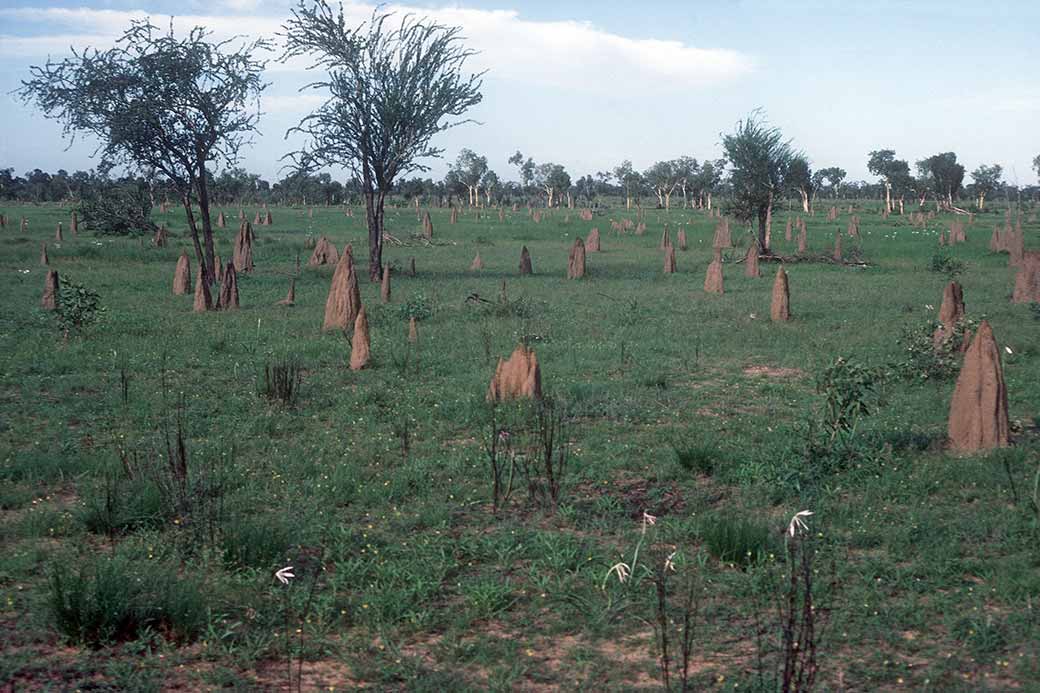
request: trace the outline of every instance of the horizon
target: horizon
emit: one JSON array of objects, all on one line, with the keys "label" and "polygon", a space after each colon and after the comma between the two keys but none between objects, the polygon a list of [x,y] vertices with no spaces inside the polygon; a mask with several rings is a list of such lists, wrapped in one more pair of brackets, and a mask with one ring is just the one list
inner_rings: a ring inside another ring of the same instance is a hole
[{"label": "horizon", "polygon": [[[502,180],[517,180],[517,170],[505,161],[516,149],[540,162],[562,163],[573,178],[611,169],[627,158],[642,172],[658,161],[688,155],[702,161],[721,157],[720,135],[757,108],[818,168],[838,166],[848,171],[847,181],[876,182],[866,166],[869,150],[892,149],[911,164],[935,153],[953,151],[969,173],[981,164],[1001,164],[1006,183],[1023,187],[1037,182],[1031,163],[1040,146],[1034,122],[1040,114],[1040,84],[1034,76],[1014,74],[1031,56],[1029,27],[1040,21],[1040,7],[1023,2],[992,8],[921,3],[908,10],[888,1],[868,8],[828,8],[824,3],[802,2],[779,11],[756,2],[735,2],[680,11],[677,3],[658,3],[653,13],[581,2],[561,6],[541,1],[524,3],[522,12],[495,0],[460,3],[416,3],[387,6],[389,10],[429,15],[442,23],[462,26],[467,46],[479,51],[467,65],[470,71],[486,70],[482,102],[465,115],[477,122],[438,134],[433,143],[444,150],[443,158],[425,161],[430,171],[414,174],[440,181],[462,147],[484,155]],[[90,140],[63,140],[60,125],[23,103],[13,93],[33,65],[69,55],[69,46],[107,48],[134,18],[146,17],[165,27],[170,11],[185,10],[173,19],[178,35],[196,25],[212,30],[216,39],[241,34],[274,39],[292,4],[257,0],[175,3],[113,0],[105,2],[63,2],[0,8],[5,27],[0,37],[0,84],[7,98],[7,136],[0,145],[0,166],[13,167],[18,175],[30,170],[89,170],[97,165]],[[261,99],[260,137],[243,152],[239,166],[272,182],[285,176],[278,159],[299,143],[283,134],[321,100],[317,95],[297,92],[313,75],[302,62],[270,63],[264,78],[272,83]],[[812,51],[789,52],[804,31],[791,31],[812,18]],[[343,3],[349,19],[364,20],[374,7],[364,3]],[[985,55],[971,54],[968,42],[987,46]],[[345,171],[329,170],[337,181],[350,177]]]}]

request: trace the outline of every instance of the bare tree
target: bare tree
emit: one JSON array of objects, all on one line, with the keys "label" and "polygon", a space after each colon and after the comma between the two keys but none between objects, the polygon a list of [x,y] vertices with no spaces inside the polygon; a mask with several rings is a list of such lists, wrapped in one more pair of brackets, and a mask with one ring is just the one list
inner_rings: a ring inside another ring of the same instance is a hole
[{"label": "bare tree", "polygon": [[463,46],[460,27],[448,27],[407,14],[396,25],[391,23],[392,14],[376,10],[368,21],[355,28],[347,28],[342,7],[335,13],[326,0],[310,2],[301,1],[285,25],[286,51],[283,59],[305,55],[315,58],[312,67],[327,70],[326,78],[303,87],[327,93],[326,102],[287,133],[300,132],[307,140],[303,148],[286,156],[300,169],[307,171],[335,165],[349,169],[360,182],[365,205],[369,240],[369,279],[381,280],[384,227],[384,202],[399,175],[428,169],[419,160],[442,155],[443,150],[430,146],[432,136],[470,120],[453,120],[481,101],[481,73],[463,76],[464,64],[475,52]]}]

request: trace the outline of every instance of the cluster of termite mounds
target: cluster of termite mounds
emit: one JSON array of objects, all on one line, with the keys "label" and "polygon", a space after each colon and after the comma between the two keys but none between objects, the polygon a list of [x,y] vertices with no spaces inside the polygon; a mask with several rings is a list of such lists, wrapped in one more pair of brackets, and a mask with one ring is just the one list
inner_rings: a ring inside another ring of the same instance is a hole
[{"label": "cluster of termite mounds", "polygon": [[[1008,396],[1003,374],[1000,349],[989,323],[983,321],[975,332],[960,334],[959,351],[963,360],[951,400],[948,421],[948,442],[950,450],[964,454],[1010,446]],[[309,238],[306,246],[313,249],[307,264],[312,267],[334,266],[321,330],[352,331],[349,366],[353,370],[363,369],[371,363],[371,338],[367,314],[362,304],[352,248],[348,243],[342,253],[323,235],[315,242]],[[224,264],[215,256],[213,278],[218,284],[215,298],[201,265],[192,276],[191,260],[186,251],[179,254],[174,271],[172,291],[175,295],[194,294],[193,311],[233,310],[239,307],[238,275],[254,270],[253,246],[255,239],[254,227],[240,209],[238,231],[234,237],[232,261]],[[989,245],[991,251],[1009,254],[1008,265],[1016,270],[1012,301],[1019,303],[1040,302],[1040,252],[1025,250],[1020,218],[1013,226],[1009,213],[1003,228],[995,227]],[[541,397],[541,371],[534,351],[521,343],[507,359],[500,359],[487,390],[488,401]],[[956,281],[946,284],[933,341],[935,350],[957,335],[965,316],[963,289]],[[707,293],[724,293],[722,250],[733,247],[728,219],[719,216],[712,241],[712,259],[707,268],[703,289]],[[567,279],[587,277],[587,254],[603,252],[599,228],[592,228],[585,238],[575,237],[568,254]],[[782,263],[774,276],[769,317],[777,323],[791,319],[789,277]],[[51,268],[46,242],[40,248],[40,265],[48,268],[40,304],[43,309],[56,310],[61,299],[59,273]],[[663,252],[663,273],[677,273],[676,247],[666,224],[658,247]],[[786,220],[785,239],[797,241],[800,254],[807,250],[806,222],[801,217]],[[760,247],[752,240],[743,258],[745,277],[760,278]],[[940,233],[940,242],[949,245],[967,242],[965,224],[956,220]],[[638,236],[646,233],[646,222],[641,216],[634,225],[629,219],[610,223],[619,233],[633,229]],[[391,269],[388,263],[381,271],[380,297],[385,304],[391,300]],[[534,273],[529,248],[521,247],[519,273],[522,277]],[[164,226],[160,226],[151,241],[157,247],[167,247],[170,238]],[[421,218],[423,239],[433,240],[433,224],[427,211]],[[842,262],[842,234],[839,229],[834,238],[833,261]],[[277,305],[295,305],[295,279],[291,278],[287,294]],[[859,219],[853,216],[844,234],[851,238],[860,237]],[[273,224],[271,212],[265,209],[254,216],[255,225]],[[409,320],[408,341],[418,342],[418,326],[414,317]],[[677,229],[678,250],[688,249],[686,229]],[[478,251],[469,267],[473,272],[484,269],[484,262]],[[68,230],[78,234],[79,222],[74,212]],[[228,220],[222,211],[217,218],[217,227],[225,228]],[[54,241],[63,242],[63,227],[57,224]],[[582,210],[579,217],[588,222],[594,218],[590,210]],[[458,209],[452,208],[451,224],[457,223]],[[28,220],[21,218],[21,230],[28,228]],[[415,258],[411,258],[411,275],[415,275]]]}]

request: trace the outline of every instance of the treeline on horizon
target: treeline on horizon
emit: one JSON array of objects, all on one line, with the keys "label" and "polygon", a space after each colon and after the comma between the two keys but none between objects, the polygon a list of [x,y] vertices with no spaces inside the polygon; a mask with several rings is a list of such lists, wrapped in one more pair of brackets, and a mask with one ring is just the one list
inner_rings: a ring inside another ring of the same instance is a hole
[{"label": "treeline on horizon", "polygon": [[[496,173],[487,167],[487,159],[464,149],[442,181],[414,176],[395,183],[393,192],[398,203],[427,205],[437,207],[527,204],[550,206],[546,187],[538,174],[551,177],[555,193],[551,206],[576,207],[608,206],[615,201],[641,206],[702,208],[712,196],[727,198],[733,189],[729,177],[722,172],[725,160],[706,161],[701,165],[688,157],[656,163],[644,172],[635,171],[627,160],[613,170],[583,176],[572,183],[564,167],[547,163],[539,173],[529,158],[517,164],[522,181],[500,181]],[[114,190],[130,190],[148,198],[152,206],[175,204],[179,195],[169,182],[140,175],[116,175],[101,169],[47,172],[37,168],[18,176],[13,167],[0,168],[0,201],[34,204],[52,203],[73,204]],[[258,204],[331,206],[363,203],[360,181],[353,178],[337,181],[328,173],[310,174],[295,172],[273,182],[237,166],[208,177],[213,201],[220,206],[245,206]],[[846,181],[842,168],[822,169],[810,192],[814,199],[885,199],[885,182]],[[1040,201],[1040,185],[1019,186],[1000,180],[986,184],[986,202]],[[924,206],[933,188],[923,176],[907,181],[906,186],[915,206]],[[979,185],[969,183],[956,189],[953,198],[978,208]],[[783,197],[793,202],[799,199],[799,191],[791,189]],[[676,173],[684,167],[692,173],[686,177]]]}]

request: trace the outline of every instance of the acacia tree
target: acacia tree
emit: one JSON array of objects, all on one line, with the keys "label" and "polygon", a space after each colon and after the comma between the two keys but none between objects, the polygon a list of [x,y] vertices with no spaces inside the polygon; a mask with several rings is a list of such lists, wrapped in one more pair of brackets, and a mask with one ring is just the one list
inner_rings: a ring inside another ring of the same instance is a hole
[{"label": "acacia tree", "polygon": [[971,174],[974,185],[974,191],[978,207],[981,211],[984,207],[985,199],[988,194],[1000,186],[1002,177],[1002,168],[998,163],[991,166],[981,165],[974,170]]},{"label": "acacia tree", "polygon": [[758,245],[762,253],[771,254],[770,244],[772,208],[777,195],[782,191],[789,167],[796,155],[789,140],[785,141],[780,130],[775,127],[770,127],[761,120],[758,112],[754,112],[745,119],[738,122],[734,132],[723,136],[723,145],[727,159],[732,167],[731,180],[734,198],[734,208],[739,218],[747,220],[758,218]]},{"label": "acacia tree", "polygon": [[[214,252],[210,214],[209,165],[216,162],[231,167],[238,161],[241,147],[250,142],[259,120],[259,96],[267,85],[260,79],[266,63],[253,56],[270,45],[263,38],[231,49],[234,39],[212,43],[211,33],[198,26],[179,39],[171,28],[166,34],[147,21],[133,21],[113,48],[103,51],[90,48],[59,61],[31,67],[32,80],[23,81],[19,94],[25,103],[34,103],[48,117],[61,121],[66,136],[72,139],[80,132],[96,137],[103,168],[121,165],[167,179],[181,197],[198,262],[208,282],[214,281]],[[199,205],[203,237],[201,244],[192,203]]]},{"label": "acacia tree", "polygon": [[481,73],[463,75],[464,64],[475,52],[463,46],[459,27],[448,27],[406,14],[397,25],[390,24],[392,14],[376,10],[368,21],[355,28],[347,28],[342,7],[335,13],[326,0],[301,1],[285,25],[286,51],[283,60],[304,55],[314,58],[311,68],[328,70],[326,78],[303,87],[327,93],[326,101],[287,133],[300,133],[307,138],[303,148],[287,155],[298,170],[309,170],[335,166],[349,169],[360,182],[369,237],[369,276],[372,281],[381,280],[385,200],[398,176],[428,169],[419,160],[442,155],[443,151],[429,144],[434,135],[470,120],[453,120],[481,101]]}]

